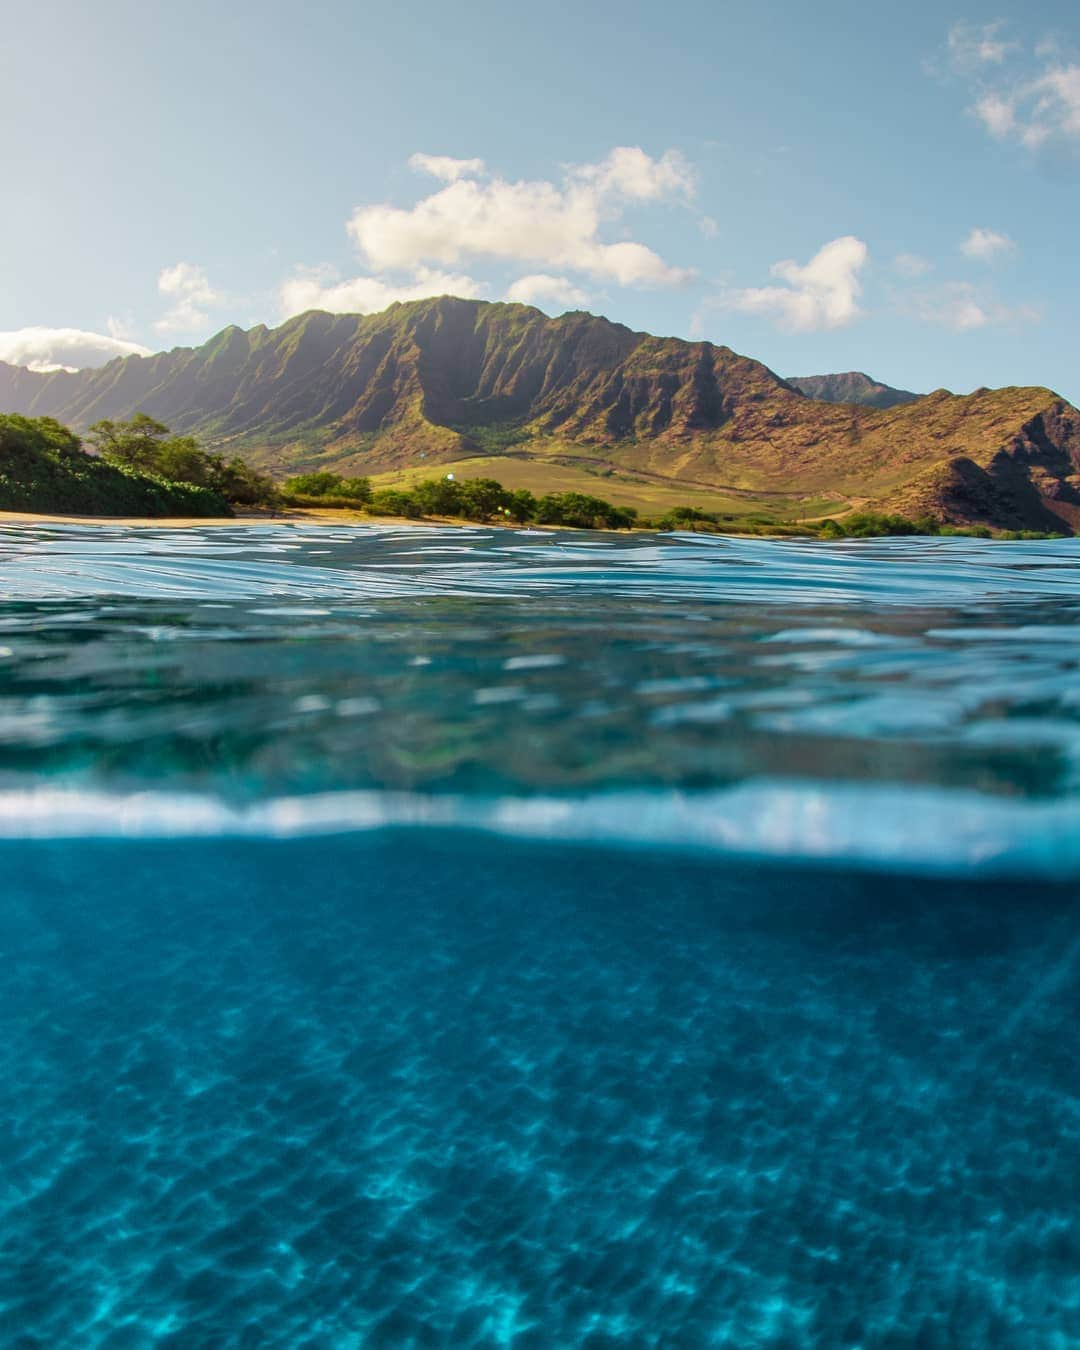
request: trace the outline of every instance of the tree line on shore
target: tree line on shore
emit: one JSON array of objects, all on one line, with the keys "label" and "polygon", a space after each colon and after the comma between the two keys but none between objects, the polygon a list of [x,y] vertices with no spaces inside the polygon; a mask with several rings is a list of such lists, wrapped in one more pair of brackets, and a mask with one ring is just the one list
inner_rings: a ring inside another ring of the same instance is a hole
[{"label": "tree line on shore", "polygon": [[202,450],[192,437],[174,436],[167,427],[141,413],[126,422],[101,421],[89,429],[86,442],[54,419],[0,414],[0,509],[65,514],[217,517],[233,515],[233,508],[272,505],[279,497],[275,483],[239,458],[228,459]]},{"label": "tree line on shore", "polygon": [[289,504],[354,507],[372,514],[416,519],[434,516],[485,522],[501,520],[522,525],[532,523],[583,529],[610,529],[633,528],[639,516],[635,508],[621,507],[591,495],[575,492],[549,493],[538,498],[527,488],[509,489],[493,478],[458,479],[455,474],[420,481],[409,488],[374,489],[367,478],[346,479],[325,471],[297,476],[284,483],[283,500]]},{"label": "tree line on shore", "polygon": [[[551,493],[537,498],[529,489],[509,489],[491,478],[459,479],[454,474],[423,480],[407,488],[374,488],[367,477],[344,477],[330,471],[318,471],[292,477],[283,484],[282,499],[285,504],[361,510],[373,515],[413,518],[444,517],[486,522],[501,519],[520,524],[554,525],[582,529],[612,529],[633,528],[710,533],[785,533],[829,539],[920,536],[994,537],[987,525],[956,526],[927,517],[913,519],[897,514],[861,511],[842,518],[792,525],[761,518],[737,518],[687,505],[673,507],[653,517],[642,516],[632,507],[619,507],[593,496],[576,492]],[[1060,537],[1033,531],[1001,531],[998,538],[1029,539]]]},{"label": "tree line on shore", "polygon": [[[691,506],[675,506],[652,518],[586,493],[567,491],[536,495],[527,488],[509,489],[493,478],[459,478],[453,473],[397,488],[374,488],[369,479],[319,471],[294,476],[281,486],[238,456],[228,458],[201,448],[194,436],[174,435],[165,425],[141,413],[126,421],[102,420],[89,427],[86,446],[76,434],[52,419],[0,414],[0,509],[76,514],[228,517],[236,508],[273,509],[288,505],[356,509],[374,515],[419,519],[433,517],[592,529],[648,528],[669,531],[811,534],[828,539],[926,535],[992,536],[987,526],[954,527],[928,517],[913,520],[898,514],[861,512],[808,524],[786,524],[762,518],[735,518]],[[1054,538],[1031,531],[1004,531],[999,538]]]}]

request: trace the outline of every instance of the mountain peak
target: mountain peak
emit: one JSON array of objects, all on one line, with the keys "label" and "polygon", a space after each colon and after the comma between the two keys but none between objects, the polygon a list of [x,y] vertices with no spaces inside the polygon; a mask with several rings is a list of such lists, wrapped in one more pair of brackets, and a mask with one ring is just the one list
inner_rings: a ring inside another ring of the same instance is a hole
[{"label": "mountain peak", "polygon": [[787,383],[812,399],[832,403],[848,403],[880,408],[889,408],[914,401],[921,396],[910,391],[895,388],[878,381],[861,371],[801,377],[788,377]]}]

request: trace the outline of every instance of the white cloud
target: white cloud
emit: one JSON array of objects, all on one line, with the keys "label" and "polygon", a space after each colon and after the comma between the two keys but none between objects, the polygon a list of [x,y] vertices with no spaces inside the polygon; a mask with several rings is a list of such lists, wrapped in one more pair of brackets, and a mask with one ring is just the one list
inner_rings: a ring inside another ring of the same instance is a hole
[{"label": "white cloud", "polygon": [[973,111],[994,138],[1003,139],[1009,135],[1016,125],[1015,110],[1010,100],[998,94],[987,94],[974,105]]},{"label": "white cloud", "polygon": [[985,228],[978,227],[973,229],[960,246],[960,251],[969,258],[985,262],[993,261],[1000,254],[1009,252],[1015,249],[1015,242],[1007,235]]},{"label": "white cloud", "polygon": [[956,23],[948,33],[947,44],[949,60],[953,68],[962,72],[968,72],[990,65],[1001,65],[1019,46],[1015,42],[1003,40],[1000,35],[1006,23],[1002,20],[982,25],[976,25],[965,22]]},{"label": "white cloud", "polygon": [[204,269],[188,262],[180,262],[161,270],[158,279],[158,291],[171,302],[170,308],[154,326],[161,332],[191,333],[203,327],[210,321],[206,309],[220,303],[222,298],[211,286]]},{"label": "white cloud", "polygon": [[1034,78],[1018,81],[1003,90],[989,92],[977,101],[973,110],[990,133],[998,139],[1014,138],[1033,152],[1053,140],[1080,141],[1080,64],[1057,65],[1047,68]]},{"label": "white cloud", "polygon": [[28,327],[18,330],[0,332],[0,361],[42,372],[98,367],[116,358],[131,355],[150,355],[149,349],[133,342],[97,333],[71,328]]},{"label": "white cloud", "polygon": [[914,313],[923,321],[948,327],[956,332],[967,332],[992,326],[1014,326],[1025,323],[1037,322],[1041,316],[1038,310],[1029,306],[1009,307],[984,294],[970,283],[952,282],[917,296],[914,303]]},{"label": "white cloud", "polygon": [[736,291],[729,299],[730,306],[747,313],[758,313],[775,317],[781,326],[791,331],[809,331],[842,327],[860,317],[858,298],[861,293],[859,274],[868,259],[867,244],[853,236],[844,236],[827,243],[805,266],[788,259],[771,266],[771,274],[786,284]]},{"label": "white cloud", "polygon": [[123,341],[130,341],[136,326],[134,315],[129,311],[120,316],[109,315],[106,320],[106,329],[111,338]]},{"label": "white cloud", "polygon": [[932,270],[933,264],[926,259],[919,255],[908,253],[899,253],[893,260],[893,269],[901,275],[910,278],[916,278],[925,274]]},{"label": "white cloud", "polygon": [[588,302],[588,295],[565,277],[542,274],[531,274],[520,278],[510,285],[505,296],[508,300],[550,309],[555,313],[584,307]]},{"label": "white cloud", "polygon": [[280,287],[279,297],[284,317],[315,309],[338,313],[370,313],[380,311],[396,301],[408,301],[449,294],[464,298],[477,298],[485,288],[469,276],[422,268],[410,281],[398,283],[374,276],[361,276],[339,281],[331,268],[302,269]]},{"label": "white cloud", "polygon": [[419,172],[425,172],[443,181],[452,183],[464,176],[477,176],[485,171],[484,161],[478,158],[462,159],[447,156],[431,155],[418,152],[412,155],[408,161],[411,168]]},{"label": "white cloud", "polygon": [[568,181],[589,186],[601,198],[616,199],[621,197],[633,201],[656,201],[666,197],[690,199],[696,193],[696,177],[690,164],[680,152],[671,149],[655,160],[639,147],[615,147],[603,162],[570,167]]},{"label": "white cloud", "polygon": [[454,266],[469,258],[484,258],[575,270],[623,285],[677,285],[692,274],[669,264],[643,243],[629,240],[607,243],[600,238],[603,224],[619,224],[629,204],[688,201],[694,194],[694,175],[687,161],[675,150],[654,159],[637,147],[618,147],[599,163],[568,167],[560,184],[545,180],[512,182],[484,172],[482,162],[420,156],[420,166],[446,180],[446,186],[406,209],[386,204],[357,207],[348,224],[349,235],[375,272],[414,271],[423,266]]},{"label": "white cloud", "polygon": [[1001,38],[1001,21],[981,27],[963,23],[953,27],[948,36],[949,67],[971,84],[973,99],[969,109],[995,139],[1015,141],[1034,152],[1052,142],[1080,142],[1080,62],[1070,61],[1054,39],[1040,41],[1028,52],[1018,43]]}]

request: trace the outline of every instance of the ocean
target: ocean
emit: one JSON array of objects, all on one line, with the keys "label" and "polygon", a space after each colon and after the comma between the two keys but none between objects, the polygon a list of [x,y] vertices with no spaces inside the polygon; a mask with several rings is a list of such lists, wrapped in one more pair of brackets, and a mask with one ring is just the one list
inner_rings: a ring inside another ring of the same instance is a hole
[{"label": "ocean", "polygon": [[47,1347],[1070,1346],[1080,1342],[1080,914],[1080,543],[927,539],[839,543],[448,528],[280,524],[201,528],[0,527],[0,1107],[0,1344]]}]

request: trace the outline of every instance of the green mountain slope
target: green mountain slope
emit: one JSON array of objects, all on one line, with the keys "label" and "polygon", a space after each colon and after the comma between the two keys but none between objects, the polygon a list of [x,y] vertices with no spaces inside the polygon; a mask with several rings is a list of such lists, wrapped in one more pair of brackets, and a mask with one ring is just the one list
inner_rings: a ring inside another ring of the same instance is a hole
[{"label": "green mountain slope", "polygon": [[795,519],[856,507],[926,510],[946,519],[1045,529],[1080,527],[1080,413],[1046,388],[1003,389],[960,397],[941,392],[887,409],[811,400],[760,363],[715,344],[653,337],[581,312],[551,319],[532,307],[443,298],[402,304],[368,317],[310,312],[275,328],[227,329],[199,348],[118,360],[99,370],[41,375],[0,365],[0,409],[54,416],[80,429],[103,417],[121,418],[140,410],[281,474],[318,467],[401,478],[439,465],[469,467],[545,491],[605,479],[603,495],[627,505],[704,499]]},{"label": "green mountain slope", "polygon": [[847,372],[834,374],[800,377],[787,377],[787,382],[809,398],[832,403],[848,403],[880,408],[888,408],[915,401],[920,395],[886,385],[861,372]]}]

